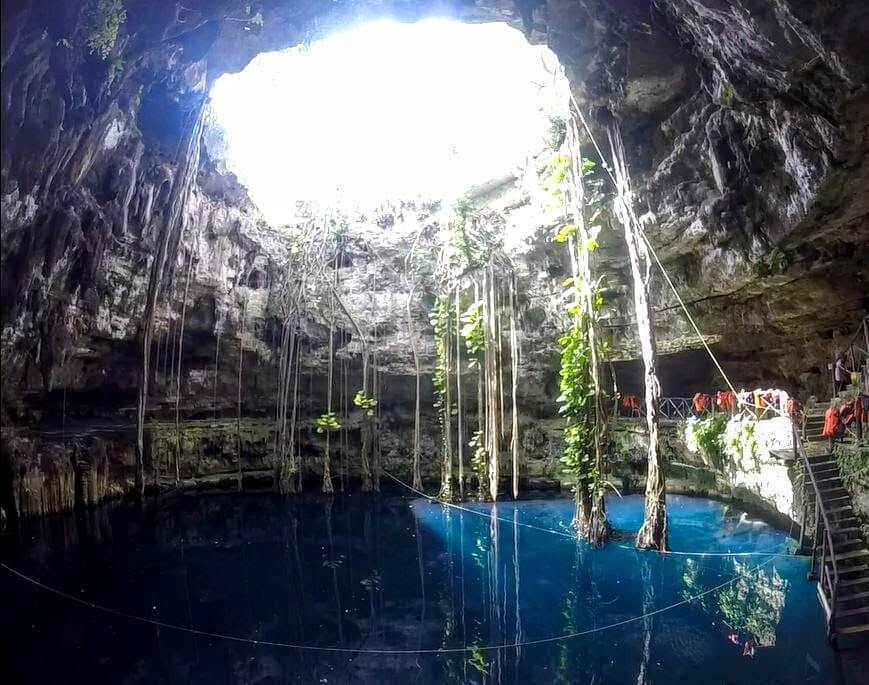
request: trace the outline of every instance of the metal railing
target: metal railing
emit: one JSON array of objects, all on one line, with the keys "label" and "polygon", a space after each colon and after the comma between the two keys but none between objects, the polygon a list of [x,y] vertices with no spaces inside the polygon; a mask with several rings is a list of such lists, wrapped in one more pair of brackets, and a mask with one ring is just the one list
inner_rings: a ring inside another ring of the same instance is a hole
[{"label": "metal railing", "polygon": [[[664,397],[660,399],[659,408],[659,413],[662,418],[673,420],[686,420],[693,417],[718,415],[739,416],[750,418],[760,419],[787,415],[782,409],[771,404],[758,407],[752,404],[739,404],[733,409],[723,409],[717,405],[714,395],[710,395],[711,401],[701,413],[696,411],[693,398],[685,397]],[[642,399],[639,399],[635,410],[628,410],[627,414],[621,414],[621,418],[641,418],[645,416],[645,405]]]},{"label": "metal railing", "polygon": [[[835,627],[835,613],[839,581],[839,576],[831,525],[826,511],[822,505],[822,494],[810,463],[809,458],[799,434],[796,424],[792,421],[792,434],[795,463],[800,463],[804,472],[804,486],[811,485],[815,496],[815,528],[813,538],[812,561],[812,576],[817,577],[827,618],[827,637],[832,637]],[[807,504],[804,499],[803,521],[808,513]]]}]

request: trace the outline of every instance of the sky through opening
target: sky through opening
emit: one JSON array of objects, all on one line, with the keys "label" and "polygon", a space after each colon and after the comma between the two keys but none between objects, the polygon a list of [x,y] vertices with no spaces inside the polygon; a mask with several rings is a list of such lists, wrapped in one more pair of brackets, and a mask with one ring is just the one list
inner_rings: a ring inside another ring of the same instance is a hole
[{"label": "sky through opening", "polygon": [[563,114],[567,90],[557,59],[547,47],[529,45],[524,35],[504,24],[465,24],[436,18],[410,24],[382,20],[336,34],[312,45],[258,55],[244,71],[219,77],[211,91],[213,112],[226,140],[227,167],[237,175],[271,224],[287,223],[293,218],[297,200],[337,206],[374,206],[385,201],[420,199],[449,201],[470,187],[511,173],[542,148],[551,114]]}]

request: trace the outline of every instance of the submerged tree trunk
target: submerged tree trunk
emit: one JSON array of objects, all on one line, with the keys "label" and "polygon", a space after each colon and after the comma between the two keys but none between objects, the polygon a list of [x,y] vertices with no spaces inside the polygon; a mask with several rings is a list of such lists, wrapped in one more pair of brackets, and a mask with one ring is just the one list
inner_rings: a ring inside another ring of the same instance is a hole
[{"label": "submerged tree trunk", "polygon": [[665,484],[665,474],[659,450],[658,428],[660,393],[660,386],[656,373],[656,352],[653,311],[650,303],[649,286],[651,266],[648,250],[643,238],[641,224],[633,209],[630,185],[621,137],[617,128],[612,128],[609,133],[615,178],[617,184],[616,213],[623,226],[627,245],[633,282],[634,301],[638,332],[645,371],[644,376],[647,430],[649,438],[648,468],[645,498],[644,522],[636,538],[636,547],[663,550],[668,548]]}]

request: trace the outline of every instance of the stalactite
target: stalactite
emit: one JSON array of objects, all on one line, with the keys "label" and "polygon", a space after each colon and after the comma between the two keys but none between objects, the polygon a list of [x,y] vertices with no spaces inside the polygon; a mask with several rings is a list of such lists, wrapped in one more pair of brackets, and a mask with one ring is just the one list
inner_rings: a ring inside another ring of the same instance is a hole
[{"label": "stalactite", "polygon": [[140,371],[137,410],[136,467],[134,489],[136,497],[140,500],[144,497],[144,430],[149,388],[151,347],[154,332],[157,297],[162,281],[169,244],[180,218],[198,168],[204,117],[206,106],[203,102],[200,106],[187,136],[186,144],[182,146],[178,163],[178,173],[170,191],[162,228],[158,234],[156,249],[150,270],[143,318],[142,341],[143,359]]},{"label": "stalactite", "polygon": [[493,501],[497,500],[499,492],[500,467],[499,463],[500,449],[500,427],[499,422],[500,412],[499,391],[497,375],[497,344],[495,338],[497,334],[495,308],[494,266],[490,260],[487,275],[484,279],[484,296],[486,303],[485,315],[486,335],[486,348],[485,352],[488,402],[488,420],[487,432],[489,468],[489,485],[490,495]]},{"label": "stalactite", "polygon": [[[360,451],[362,490],[366,492],[371,491],[373,486],[371,476],[372,425],[367,410],[363,407],[363,413],[361,431],[361,451]],[[369,364],[370,364],[368,344],[360,326],[344,304],[344,303],[333,287],[332,292],[333,302],[337,302],[344,314],[350,321],[359,338],[362,349],[363,376],[362,383],[362,392],[366,398],[370,397],[369,389],[370,371]]]},{"label": "stalactite", "polygon": [[[334,294],[333,294],[330,307],[328,353],[327,392],[326,412],[331,414],[332,410],[334,351]],[[322,492],[325,494],[332,494],[334,490],[331,478],[331,467],[330,446],[331,430],[325,430],[325,447],[323,463],[323,475]]]},{"label": "stalactite", "polygon": [[519,421],[517,396],[519,367],[519,351],[516,324],[515,275],[511,275],[509,282],[509,313],[511,368],[511,416],[512,420],[511,439],[512,469],[512,492],[514,499],[518,499],[519,493]]},{"label": "stalactite", "polygon": [[649,442],[648,465],[645,498],[644,522],[637,536],[636,543],[638,547],[662,550],[668,549],[665,479],[664,469],[659,450],[658,419],[660,396],[660,386],[656,372],[656,347],[653,311],[650,300],[650,289],[651,261],[642,234],[642,226],[632,206],[632,194],[621,135],[617,128],[610,128],[609,135],[615,177],[617,183],[616,214],[624,229],[632,275],[635,310],[639,340],[644,364],[646,419]]},{"label": "stalactite", "polygon": [[242,464],[241,410],[242,408],[242,378],[244,347],[245,320],[246,314],[246,301],[243,300],[241,306],[239,346],[239,354],[237,380],[237,419],[236,423],[237,451],[237,458],[238,462],[237,473],[237,486],[240,493],[243,489]]},{"label": "stalactite", "polygon": [[[341,431],[339,434],[341,438],[341,492],[346,492],[347,486],[347,452],[349,445],[349,441],[347,433],[347,423],[350,419],[350,413],[349,404],[347,399],[349,391],[350,379],[349,377],[350,373],[346,359],[341,359],[341,372],[338,382],[338,391],[341,396],[340,404],[341,422]],[[344,343],[343,336],[342,337],[342,343]]]},{"label": "stalactite", "polygon": [[[376,492],[380,492],[380,460],[381,456],[379,435],[380,431],[380,416],[381,406],[378,401],[373,409],[373,417],[368,416],[368,412],[364,412],[364,420],[368,421],[372,428],[371,469],[372,488]],[[377,347],[378,343],[378,330],[376,320],[376,314],[374,314],[373,336],[372,343],[371,398],[377,401],[380,391],[380,379],[378,369]]]},{"label": "stalactite", "polygon": [[[474,284],[474,301],[481,303],[481,325],[483,329],[484,348],[482,358],[477,360],[477,419],[476,448],[475,456],[478,481],[478,495],[481,500],[490,500],[490,489],[488,455],[489,444],[486,436],[488,423],[488,409],[486,389],[485,330],[486,322],[485,315],[486,307],[482,299],[480,284],[475,279]],[[485,273],[483,278],[485,290]]]},{"label": "stalactite", "polygon": [[303,472],[301,454],[299,450],[300,436],[300,423],[298,419],[300,370],[302,354],[302,343],[300,338],[297,345],[294,380],[293,395],[293,407],[291,417],[291,424],[290,433],[291,439],[290,454],[293,466],[297,475],[297,490],[301,494],[303,483]]},{"label": "stalactite", "polygon": [[411,310],[411,306],[416,285],[413,285],[407,299],[406,311],[407,322],[415,373],[415,397],[412,463],[412,484],[415,489],[422,491],[422,484],[420,470],[420,435],[421,403],[421,372],[416,338]]},{"label": "stalactite", "polygon": [[185,280],[180,326],[178,337],[177,365],[176,374],[175,403],[175,432],[176,436],[175,457],[175,479],[176,485],[180,484],[180,462],[182,455],[182,444],[180,426],[180,411],[183,340],[186,323],[187,306],[195,246],[195,242],[190,246]]},{"label": "stalactite", "polygon": [[213,386],[212,409],[213,419],[216,423],[218,410],[217,409],[217,400],[219,376],[220,343],[221,331],[221,322],[219,317],[215,324],[215,356],[213,380]]},{"label": "stalactite", "polygon": [[444,375],[444,392],[442,412],[443,416],[444,460],[442,483],[446,483],[448,491],[447,497],[452,496],[453,471],[452,426],[452,395],[451,388],[452,350],[451,339],[452,327],[449,320],[451,307],[449,292],[444,297],[444,308],[446,319],[444,327],[444,338],[443,342],[445,370]]},{"label": "stalactite", "polygon": [[459,491],[460,497],[464,498],[464,447],[463,424],[464,418],[462,400],[462,394],[461,347],[462,343],[461,326],[461,313],[460,304],[461,288],[457,286],[455,292],[455,313],[456,321],[455,330],[456,344],[455,348],[456,374],[456,395],[457,417],[456,425]]}]

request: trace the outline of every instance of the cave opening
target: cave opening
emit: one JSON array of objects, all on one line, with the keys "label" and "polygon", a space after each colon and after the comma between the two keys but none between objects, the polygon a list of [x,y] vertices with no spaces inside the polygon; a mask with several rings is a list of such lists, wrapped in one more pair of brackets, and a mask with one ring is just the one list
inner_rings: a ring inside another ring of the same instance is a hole
[{"label": "cave opening", "polygon": [[[866,420],[869,389],[865,202],[869,109],[860,83],[869,82],[868,26],[847,0],[831,10],[798,0],[250,0],[64,0],[14,0],[2,5],[0,328],[0,587],[11,618],[0,623],[14,656],[0,667],[15,682],[406,682],[699,682],[713,666],[723,679],[850,682],[830,642],[869,631],[869,569],[865,568]],[[700,649],[681,650],[672,635],[690,635]]]},{"label": "cave opening", "polygon": [[521,32],[503,23],[472,24],[430,17],[413,23],[384,20],[366,23],[331,34],[311,44],[258,55],[240,72],[221,75],[209,91],[214,127],[205,142],[243,184],[267,221],[276,226],[291,224],[301,203],[327,208],[370,210],[384,203],[407,201],[451,203],[470,189],[514,174],[539,155],[555,119],[565,117],[569,89],[559,61],[546,45],[531,45]]}]

